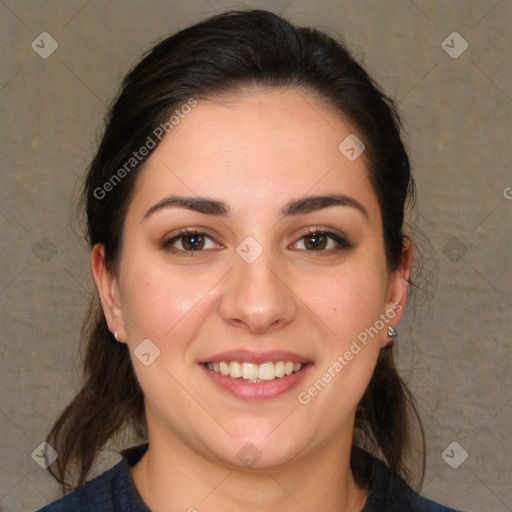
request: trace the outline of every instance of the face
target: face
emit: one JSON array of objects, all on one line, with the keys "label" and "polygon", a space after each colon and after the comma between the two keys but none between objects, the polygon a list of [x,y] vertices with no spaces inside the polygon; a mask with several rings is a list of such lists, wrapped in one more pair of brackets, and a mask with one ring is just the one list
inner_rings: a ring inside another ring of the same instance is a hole
[{"label": "face", "polygon": [[101,251],[95,247],[92,266],[109,326],[129,347],[136,373],[144,393],[150,438],[175,439],[194,453],[213,461],[243,466],[256,456],[259,468],[277,467],[351,442],[355,409],[369,382],[381,347],[388,341],[387,325],[397,326],[406,288],[404,272],[387,272],[379,205],[368,178],[364,155],[350,162],[337,146],[356,130],[316,97],[290,90],[273,90],[223,99],[201,100],[158,146],[141,171],[125,220],[122,251],[115,275],[102,268]]}]

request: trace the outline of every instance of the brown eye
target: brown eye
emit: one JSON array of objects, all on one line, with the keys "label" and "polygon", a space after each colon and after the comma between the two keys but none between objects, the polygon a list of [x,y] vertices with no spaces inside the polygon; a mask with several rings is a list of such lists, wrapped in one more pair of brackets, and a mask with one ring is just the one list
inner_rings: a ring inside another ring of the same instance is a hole
[{"label": "brown eye", "polygon": [[199,250],[204,248],[205,242],[205,236],[198,234],[194,234],[192,235],[186,235],[180,237],[182,241],[182,245],[185,250]]},{"label": "brown eye", "polygon": [[328,237],[322,233],[314,233],[305,237],[304,238],[306,247],[315,251],[323,249],[327,246]]},{"label": "brown eye", "polygon": [[187,230],[177,234],[173,237],[163,241],[162,248],[174,253],[188,253],[199,252],[208,249],[212,249],[218,246],[213,239],[204,232]]},{"label": "brown eye", "polygon": [[305,245],[308,250],[324,250],[327,244],[328,238],[325,234],[319,233],[314,233],[305,237],[304,236]]},{"label": "brown eye", "polygon": [[318,231],[315,230],[302,236],[293,246],[296,249],[305,250],[311,252],[324,252],[326,253],[334,251],[353,248],[346,238],[335,233],[330,232]]}]

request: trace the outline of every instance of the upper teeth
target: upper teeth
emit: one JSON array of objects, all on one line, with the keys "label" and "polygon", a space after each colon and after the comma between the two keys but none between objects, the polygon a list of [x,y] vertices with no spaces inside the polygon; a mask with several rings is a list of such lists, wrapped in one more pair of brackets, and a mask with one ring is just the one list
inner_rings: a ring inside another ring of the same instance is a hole
[{"label": "upper teeth", "polygon": [[207,368],[217,373],[235,378],[241,378],[254,381],[261,380],[268,381],[291,374],[300,370],[304,365],[304,363],[279,361],[275,363],[273,362],[268,362],[261,364],[234,361],[230,362],[220,361],[222,362],[206,363]]}]

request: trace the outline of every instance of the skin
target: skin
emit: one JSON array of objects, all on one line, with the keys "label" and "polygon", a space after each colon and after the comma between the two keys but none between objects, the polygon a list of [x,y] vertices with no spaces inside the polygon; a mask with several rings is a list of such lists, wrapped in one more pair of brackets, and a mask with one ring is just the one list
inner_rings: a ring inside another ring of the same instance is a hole
[{"label": "skin", "polygon": [[[129,347],[137,377],[144,392],[150,445],[148,452],[132,470],[133,479],[144,501],[154,512],[174,510],[245,511],[360,510],[368,494],[354,482],[349,465],[355,410],[370,380],[380,349],[390,341],[384,328],[306,405],[299,403],[297,393],[308,389],[350,346],[352,341],[397,303],[404,305],[411,259],[409,243],[404,241],[402,268],[391,274],[386,265],[379,205],[369,180],[364,155],[351,162],[338,150],[339,143],[355,130],[333,109],[314,96],[292,90],[248,91],[233,97],[202,100],[159,145],[141,171],[125,220],[122,251],[115,271],[108,272],[101,244],[93,248],[90,265],[109,327]],[[213,385],[197,362],[209,355],[240,348],[252,351],[283,350],[299,353],[313,364],[298,388],[268,401],[247,401],[230,395]],[[365,207],[366,215],[353,206],[335,206],[284,217],[280,209],[294,199],[335,193],[348,195]],[[226,202],[230,215],[211,215],[176,207],[163,208],[144,218],[150,208],[170,195],[199,196]],[[182,244],[191,240],[178,239],[171,248],[162,247],[180,228],[201,228],[208,236],[204,250],[186,253]],[[332,239],[319,250],[311,250],[311,237],[304,238],[307,229],[345,234],[352,248],[339,247]],[[253,263],[246,263],[235,250],[248,235],[254,238],[264,251]],[[147,367],[132,355],[143,339],[151,339],[161,354]],[[256,446],[262,457],[253,468],[246,467],[236,455],[247,442]],[[401,317],[399,312],[389,324],[396,327]]]}]

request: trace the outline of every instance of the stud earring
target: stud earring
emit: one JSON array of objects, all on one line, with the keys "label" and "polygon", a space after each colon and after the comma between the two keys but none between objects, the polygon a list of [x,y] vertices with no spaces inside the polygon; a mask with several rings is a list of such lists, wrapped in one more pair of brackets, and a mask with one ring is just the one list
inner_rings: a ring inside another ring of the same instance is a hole
[{"label": "stud earring", "polygon": [[114,333],[115,340],[118,341],[119,341],[118,338],[118,334],[117,329]]},{"label": "stud earring", "polygon": [[388,326],[388,334],[392,340],[398,336],[398,333],[397,329],[391,326]]}]

